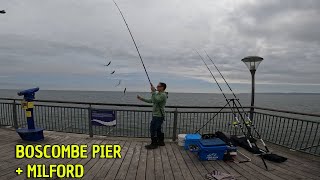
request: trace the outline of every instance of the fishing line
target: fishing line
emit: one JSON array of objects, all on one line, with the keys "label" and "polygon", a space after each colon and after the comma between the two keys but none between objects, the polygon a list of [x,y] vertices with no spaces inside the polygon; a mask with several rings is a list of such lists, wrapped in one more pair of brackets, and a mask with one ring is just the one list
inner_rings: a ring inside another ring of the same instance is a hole
[{"label": "fishing line", "polygon": [[[204,53],[205,52],[207,56],[215,67],[217,71],[218,71],[220,75],[223,79],[224,81],[227,85],[229,89],[232,93],[235,98],[240,106],[243,112],[249,121],[249,122],[251,125],[251,126],[254,130],[258,136],[259,139],[265,148],[268,153],[269,151],[269,150],[262,138],[260,134],[252,123],[252,122],[247,113],[244,109],[242,105],[237,97],[233,91],[231,87],[222,74],[212,59],[204,49]],[[238,113],[242,116],[240,112]],[[249,123],[244,123],[247,124]]]},{"label": "fishing line", "polygon": [[147,77],[150,84],[151,86],[152,84],[147,71],[141,55],[137,45],[132,34],[130,29],[128,25],[122,12],[119,7],[115,1],[116,0],[113,0],[113,1],[120,13],[126,25],[132,39],[137,51],[142,64]]}]

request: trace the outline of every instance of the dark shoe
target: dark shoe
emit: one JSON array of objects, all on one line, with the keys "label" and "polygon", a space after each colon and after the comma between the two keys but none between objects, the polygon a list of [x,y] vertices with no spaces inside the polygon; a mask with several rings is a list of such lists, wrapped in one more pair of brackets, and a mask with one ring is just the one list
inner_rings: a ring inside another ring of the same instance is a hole
[{"label": "dark shoe", "polygon": [[158,146],[165,146],[164,139],[164,133],[161,133],[161,134],[158,139]]},{"label": "dark shoe", "polygon": [[151,144],[145,146],[146,149],[156,149],[158,146],[158,139],[159,138],[155,137],[150,139],[152,140]]}]

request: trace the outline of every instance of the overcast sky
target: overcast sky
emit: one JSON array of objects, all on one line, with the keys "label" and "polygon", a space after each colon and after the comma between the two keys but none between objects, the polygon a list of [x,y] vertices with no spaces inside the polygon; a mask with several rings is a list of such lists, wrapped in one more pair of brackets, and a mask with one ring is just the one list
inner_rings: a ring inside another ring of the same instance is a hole
[{"label": "overcast sky", "polygon": [[[218,89],[209,73],[193,49],[198,49],[201,54],[205,55],[203,49],[209,53],[236,92],[250,92],[250,74],[247,68],[241,61],[244,56],[257,55],[264,58],[257,71],[256,80],[258,92],[320,92],[320,0],[314,0],[208,0],[116,0],[124,14],[138,45],[151,79],[155,83],[163,81],[169,85],[168,91],[181,92],[218,92]],[[125,87],[130,91],[148,91],[148,83],[133,43],[120,14],[111,0],[0,0],[0,9],[5,9],[7,14],[0,14],[0,89],[20,89],[38,86],[42,89],[99,90],[99,91],[114,90],[122,91]],[[109,67],[103,67],[109,60],[113,61]],[[115,86],[121,78],[122,84],[116,88]],[[218,75],[212,65],[213,74]],[[116,71],[113,75],[109,74],[114,70]]]}]

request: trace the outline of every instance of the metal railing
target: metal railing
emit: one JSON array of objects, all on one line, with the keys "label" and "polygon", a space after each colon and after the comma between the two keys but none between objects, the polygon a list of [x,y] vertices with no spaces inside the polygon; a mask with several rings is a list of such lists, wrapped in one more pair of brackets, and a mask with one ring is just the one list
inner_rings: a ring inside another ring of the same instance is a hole
[{"label": "metal railing", "polygon": [[320,115],[308,113],[302,113],[290,111],[271,109],[269,108],[255,107],[254,120],[255,126],[259,132],[266,141],[292,149],[309,153],[309,154],[320,155]]},{"label": "metal railing", "polygon": [[[149,130],[150,121],[152,117],[151,106],[147,105],[125,104],[92,103],[84,102],[52,101],[44,100],[35,100],[35,118],[36,126],[51,131],[56,131],[94,135],[114,136],[135,137],[150,137]],[[255,107],[254,118],[253,123],[262,136],[266,141],[293,149],[316,155],[320,155],[320,150],[319,146],[320,142],[320,115],[271,109],[269,108]],[[193,106],[166,106],[166,116],[163,128],[166,138],[170,138],[175,141],[178,134],[189,133],[193,133],[201,127],[217,113],[223,107]],[[0,125],[5,126],[11,126],[17,128],[27,126],[26,118],[19,99],[0,98]],[[231,134],[241,134],[240,129],[231,126],[234,119],[230,108],[225,108],[199,132],[202,133],[213,133],[217,131],[222,131]],[[104,109],[115,110],[117,114],[117,125],[113,127],[103,126],[92,126],[90,119],[91,109]],[[245,111],[248,113],[250,107],[245,107]]]}]

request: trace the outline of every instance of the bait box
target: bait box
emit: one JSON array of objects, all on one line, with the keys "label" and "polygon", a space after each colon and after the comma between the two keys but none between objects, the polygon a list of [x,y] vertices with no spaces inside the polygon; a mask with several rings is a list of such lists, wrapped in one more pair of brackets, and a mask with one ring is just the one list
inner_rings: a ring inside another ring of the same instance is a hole
[{"label": "bait box", "polygon": [[228,148],[225,142],[218,138],[213,138],[215,139],[204,139],[200,140],[199,145],[200,149],[198,153],[198,156],[199,160],[206,161],[219,160],[223,160],[224,155],[226,152]]}]

